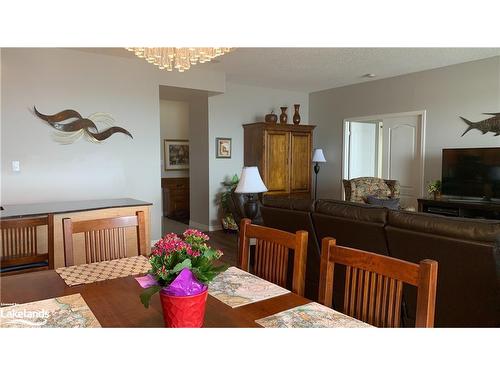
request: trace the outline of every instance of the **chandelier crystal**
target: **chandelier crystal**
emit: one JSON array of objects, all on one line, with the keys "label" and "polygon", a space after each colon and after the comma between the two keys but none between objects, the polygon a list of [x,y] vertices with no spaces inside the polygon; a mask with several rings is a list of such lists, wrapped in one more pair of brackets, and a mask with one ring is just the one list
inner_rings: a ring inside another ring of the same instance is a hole
[{"label": "chandelier crystal", "polygon": [[142,58],[151,63],[158,66],[159,69],[164,69],[171,72],[174,68],[181,72],[188,70],[194,64],[208,62],[215,58],[223,55],[231,51],[231,48],[216,47],[212,48],[198,48],[188,47],[184,48],[166,47],[156,47],[152,48],[146,47],[130,47],[126,49],[134,53],[137,57]]}]

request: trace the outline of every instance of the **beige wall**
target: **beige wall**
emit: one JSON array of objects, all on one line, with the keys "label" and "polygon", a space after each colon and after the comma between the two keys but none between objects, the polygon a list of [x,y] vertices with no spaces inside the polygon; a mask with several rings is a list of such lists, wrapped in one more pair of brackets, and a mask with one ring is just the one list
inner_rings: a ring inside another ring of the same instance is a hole
[{"label": "beige wall", "polygon": [[184,101],[160,100],[160,127],[161,137],[160,141],[161,157],[160,161],[161,165],[161,171],[162,177],[189,177],[189,171],[165,171],[164,156],[165,152],[164,145],[164,140],[168,139],[187,140],[189,139],[189,103]]},{"label": "beige wall", "polygon": [[458,147],[485,147],[500,146],[500,137],[494,137],[493,133],[482,134],[478,131],[472,130],[463,137],[461,135],[467,127],[458,116],[462,116],[476,122],[487,117],[480,113],[500,111],[500,57],[487,59],[386,79],[311,93],[309,97],[309,116],[311,123],[318,125],[314,137],[316,146],[324,149],[328,163],[322,166],[319,177],[318,196],[322,198],[341,198],[342,132],[343,120],[347,118],[363,116],[421,110],[427,110],[427,123],[425,141],[425,182],[441,178],[441,148]]},{"label": "beige wall", "polygon": [[[293,104],[300,104],[301,123],[308,124],[309,102],[308,94],[304,92],[297,92],[235,84],[227,82],[225,94],[216,95],[209,98],[209,136],[210,184],[210,229],[220,229],[220,217],[219,206],[217,202],[218,195],[223,191],[222,181],[231,177],[235,174],[240,175],[243,164],[243,129],[242,124],[263,121],[265,115],[273,110],[279,115],[281,106],[287,106],[288,120],[292,124],[293,110]],[[216,159],[215,142],[216,137],[232,138],[232,159]]]},{"label": "beige wall", "polygon": [[[1,200],[3,204],[128,197],[151,202],[152,239],[158,239],[161,233],[160,129],[159,86],[164,85],[222,92],[225,88],[225,74],[192,70],[182,73],[161,71],[137,57],[117,57],[65,49],[46,49],[2,49],[1,60],[1,127]],[[34,104],[43,113],[54,113],[64,109],[75,109],[85,116],[95,112],[105,112],[111,114],[119,124],[131,132],[134,140],[119,133],[98,145],[81,139],[70,145],[61,145],[52,139],[53,130],[30,112]],[[21,173],[11,172],[11,160],[20,160]]]}]

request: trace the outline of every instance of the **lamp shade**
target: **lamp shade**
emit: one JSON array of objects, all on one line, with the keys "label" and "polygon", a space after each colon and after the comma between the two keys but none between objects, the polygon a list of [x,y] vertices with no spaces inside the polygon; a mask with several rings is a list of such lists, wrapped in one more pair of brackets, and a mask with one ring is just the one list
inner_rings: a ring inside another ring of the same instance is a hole
[{"label": "lamp shade", "polygon": [[326,162],[326,160],[324,156],[323,151],[322,149],[315,149],[313,155],[312,161],[314,162],[318,162],[323,163],[321,162]]},{"label": "lamp shade", "polygon": [[236,193],[258,193],[265,192],[268,190],[262,180],[257,167],[255,165],[250,167],[243,167],[242,173],[238,184],[235,190]]}]

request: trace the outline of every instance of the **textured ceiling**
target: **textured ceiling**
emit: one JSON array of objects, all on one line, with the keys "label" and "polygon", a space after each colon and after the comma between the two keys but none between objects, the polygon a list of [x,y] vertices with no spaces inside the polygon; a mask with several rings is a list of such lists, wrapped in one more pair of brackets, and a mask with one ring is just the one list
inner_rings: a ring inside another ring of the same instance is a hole
[{"label": "textured ceiling", "polygon": [[[225,72],[228,81],[236,83],[308,92],[316,91],[426,70],[500,55],[500,48],[237,48],[232,52],[219,58],[219,62],[197,65],[190,69],[211,69]],[[122,49],[111,48],[95,49],[85,49],[80,50],[130,57],[134,57],[132,53]],[[376,78],[366,78],[362,76],[368,73],[376,74]],[[165,72],[165,74],[189,74],[189,71],[184,73],[172,72]]]}]

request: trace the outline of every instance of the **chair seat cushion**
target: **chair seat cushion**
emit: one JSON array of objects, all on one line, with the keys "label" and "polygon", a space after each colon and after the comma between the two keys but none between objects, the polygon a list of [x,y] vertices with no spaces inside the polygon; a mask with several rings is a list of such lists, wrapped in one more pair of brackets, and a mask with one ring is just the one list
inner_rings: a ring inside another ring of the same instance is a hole
[{"label": "chair seat cushion", "polygon": [[46,261],[44,262],[40,262],[27,264],[12,266],[1,268],[0,269],[0,273],[2,273],[12,271],[16,271],[33,268],[40,267],[48,267],[48,262]]}]

